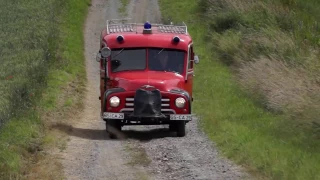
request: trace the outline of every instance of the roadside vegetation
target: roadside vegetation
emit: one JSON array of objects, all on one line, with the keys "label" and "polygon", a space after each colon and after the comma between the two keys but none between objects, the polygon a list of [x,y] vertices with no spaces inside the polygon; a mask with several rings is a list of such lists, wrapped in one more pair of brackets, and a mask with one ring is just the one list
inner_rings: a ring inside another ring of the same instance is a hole
[{"label": "roadside vegetation", "polygon": [[120,5],[118,12],[119,10],[119,13],[123,16],[127,16],[127,7],[129,3],[129,0],[122,0],[120,1],[121,3],[121,7]]},{"label": "roadside vegetation", "polygon": [[38,156],[42,154],[45,147],[54,142],[47,131],[50,124],[50,117],[60,114],[64,114],[68,109],[80,105],[78,100],[83,90],[85,75],[83,51],[83,37],[82,28],[90,0],[81,1],[71,0],[64,1],[62,0],[54,0],[38,1],[34,0],[24,1],[20,1],[2,0],[0,6],[0,94],[0,179],[20,179],[28,174],[33,164],[37,163]]},{"label": "roadside vegetation", "polygon": [[259,177],[270,179],[320,179],[320,87],[320,50],[320,29],[319,20],[320,2],[315,0],[302,1],[280,0],[255,1],[243,0],[204,0],[196,1],[190,0],[178,1],[163,0],[159,1],[164,22],[178,23],[183,21],[188,25],[188,29],[194,40],[195,52],[200,56],[200,64],[196,66],[194,90],[194,111],[200,118],[201,126],[218,147],[223,155],[244,166],[251,172]]}]

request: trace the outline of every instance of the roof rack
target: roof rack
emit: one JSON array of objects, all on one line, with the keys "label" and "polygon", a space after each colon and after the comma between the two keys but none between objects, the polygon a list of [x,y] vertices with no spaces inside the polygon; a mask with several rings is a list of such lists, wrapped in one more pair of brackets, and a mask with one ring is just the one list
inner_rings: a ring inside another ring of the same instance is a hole
[{"label": "roof rack", "polygon": [[135,32],[137,31],[136,27],[136,23],[132,23],[124,22],[130,20],[129,18],[125,19],[115,19],[107,20],[107,30],[108,34],[110,33],[127,32]]},{"label": "roof rack", "polygon": [[165,25],[159,24],[158,27],[158,31],[164,33],[172,33],[183,34],[187,34],[187,27],[185,23],[183,21],[183,25],[180,26],[176,25]]},{"label": "roof rack", "polygon": [[[127,22],[132,18],[129,18],[125,19],[115,19],[107,20],[106,24],[107,28],[107,32],[108,34],[112,33],[129,32],[136,32],[137,34],[137,28],[138,26],[142,26],[143,28],[144,24],[142,23],[135,23]],[[184,34],[188,34],[187,27],[187,25],[183,22],[182,21],[183,25],[174,25],[171,23],[170,25],[160,24],[152,24],[152,27],[156,27],[159,33],[169,33]]]}]

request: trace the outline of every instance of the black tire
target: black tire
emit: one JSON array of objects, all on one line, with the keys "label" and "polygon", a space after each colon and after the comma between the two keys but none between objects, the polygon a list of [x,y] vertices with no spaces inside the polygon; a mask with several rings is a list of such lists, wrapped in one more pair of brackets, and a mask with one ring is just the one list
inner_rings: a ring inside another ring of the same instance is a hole
[{"label": "black tire", "polygon": [[170,125],[169,123],[169,131],[177,131],[177,127],[175,123],[171,123]]},{"label": "black tire", "polygon": [[112,139],[116,139],[117,137],[116,133],[120,131],[121,131],[121,125],[119,121],[111,119],[110,119],[106,121],[106,130],[109,134],[109,137]]},{"label": "black tire", "polygon": [[186,129],[185,131],[186,127],[185,129],[186,124],[185,121],[178,121],[176,125],[177,136],[180,137],[184,137],[186,134]]}]

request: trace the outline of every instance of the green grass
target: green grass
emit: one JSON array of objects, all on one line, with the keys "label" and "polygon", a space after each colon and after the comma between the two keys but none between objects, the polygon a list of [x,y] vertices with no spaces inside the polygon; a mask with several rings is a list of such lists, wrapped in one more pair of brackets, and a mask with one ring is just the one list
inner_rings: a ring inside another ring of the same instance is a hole
[{"label": "green grass", "polygon": [[20,178],[20,174],[24,172],[25,168],[23,168],[25,161],[29,160],[28,155],[35,152],[39,150],[40,140],[42,133],[40,126],[41,123],[38,117],[36,117],[34,112],[33,112],[24,117],[17,119],[13,119],[8,123],[6,125],[1,131],[0,140],[0,161],[1,163],[0,168],[1,172],[0,177],[1,179],[5,179],[9,177],[16,178]]},{"label": "green grass", "polygon": [[[125,145],[125,149],[124,149],[130,156],[131,157],[129,161],[124,165],[128,165],[132,167],[131,168],[135,169],[135,178],[132,179],[142,180],[146,180],[150,179],[150,177],[148,173],[140,170],[141,167],[148,167],[150,165],[151,161],[148,157],[147,153],[146,152],[143,148],[136,144],[131,144],[129,143]],[[143,171],[144,168],[142,168]]]},{"label": "green grass", "polygon": [[58,7],[61,6],[63,1],[55,0],[39,1],[16,1],[4,0],[0,2],[0,36],[1,40],[0,45],[0,57],[1,61],[0,72],[0,123],[3,123],[7,120],[19,114],[20,109],[30,108],[35,97],[41,92],[37,91],[46,85],[46,78],[52,59],[50,54],[55,47],[55,43],[49,43],[52,39],[56,38],[58,34],[54,25],[57,20],[56,15],[60,12]]},{"label": "green grass", "polygon": [[[224,40],[217,37],[212,37],[212,35],[220,35],[211,31],[209,24],[210,24],[212,19],[204,19],[203,14],[204,10],[199,7],[204,1],[199,2],[191,0],[178,1],[163,0],[159,1],[162,14],[164,19],[172,18],[170,19],[177,23],[183,21],[187,23],[189,32],[192,36],[194,41],[195,52],[200,56],[200,64],[195,67],[194,98],[193,108],[195,113],[200,116],[200,122],[202,127],[208,135],[217,145],[221,153],[235,162],[245,166],[248,170],[270,179],[320,179],[320,142],[318,136],[314,132],[309,129],[301,128],[298,123],[287,118],[287,115],[277,115],[267,111],[246,93],[242,91],[234,77],[234,75],[222,58],[220,48],[227,50],[232,46],[243,46],[242,41],[238,42],[239,36],[233,32],[243,33],[240,31],[229,32],[230,37],[226,34],[222,37],[226,38],[219,46],[212,39]],[[237,13],[236,15],[229,16],[230,21],[238,17]],[[220,11],[216,16],[221,15]]]},{"label": "green grass", "polygon": [[127,5],[129,4],[129,0],[121,0],[121,7],[119,9],[119,13],[123,16],[127,16]]},{"label": "green grass", "polygon": [[[57,111],[65,105],[69,107],[73,103],[77,102],[75,99],[81,91],[85,80],[85,74],[83,48],[83,34],[82,30],[87,11],[89,0],[82,1],[72,0],[65,1],[57,0],[48,0],[39,2],[35,0],[28,1],[0,1],[0,15],[1,13],[0,26],[1,46],[0,53],[1,59],[0,76],[3,81],[0,82],[0,91],[2,95],[0,103],[0,117],[2,121],[0,132],[0,179],[18,179],[23,178],[23,174],[27,173],[32,162],[34,161],[33,156],[40,152],[45,144],[53,141],[46,134],[45,123],[42,118],[45,113]],[[69,95],[65,89],[65,88],[72,83],[75,94]],[[69,96],[69,98],[62,99],[65,96]]]},{"label": "green grass", "polygon": [[148,157],[147,153],[146,152],[143,148],[136,145],[132,145],[128,144],[125,149],[130,155],[131,159],[130,160],[127,164],[133,166],[139,166],[137,165],[144,166],[148,166],[151,162],[151,161]]}]

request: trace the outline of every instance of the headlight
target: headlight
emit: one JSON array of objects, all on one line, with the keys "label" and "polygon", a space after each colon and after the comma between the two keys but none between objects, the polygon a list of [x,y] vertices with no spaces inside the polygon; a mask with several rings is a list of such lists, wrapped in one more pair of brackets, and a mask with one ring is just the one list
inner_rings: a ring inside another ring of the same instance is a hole
[{"label": "headlight", "polygon": [[110,101],[110,106],[113,107],[118,107],[120,103],[120,99],[116,96],[114,96],[110,98],[109,103]]},{"label": "headlight", "polygon": [[105,58],[110,56],[111,55],[111,51],[109,47],[105,47],[101,49],[101,53],[102,57],[104,57]]},{"label": "headlight", "polygon": [[175,105],[179,108],[183,108],[184,107],[186,102],[184,98],[179,97],[179,99],[178,97],[175,101]]}]

